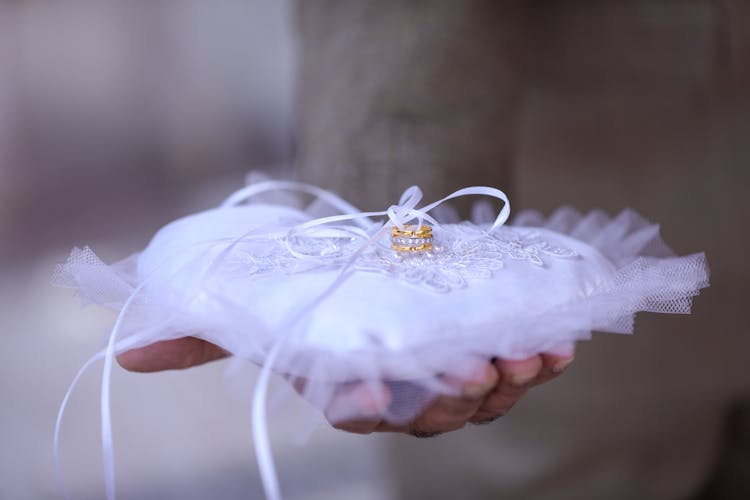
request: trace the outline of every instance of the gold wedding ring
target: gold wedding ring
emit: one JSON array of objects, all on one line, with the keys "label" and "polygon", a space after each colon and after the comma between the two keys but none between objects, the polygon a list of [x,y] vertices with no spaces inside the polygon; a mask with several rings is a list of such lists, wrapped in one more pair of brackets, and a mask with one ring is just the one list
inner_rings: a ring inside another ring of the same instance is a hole
[{"label": "gold wedding ring", "polygon": [[417,227],[413,225],[405,225],[403,229],[393,226],[391,233],[391,248],[396,251],[401,252],[422,252],[431,250],[433,240],[431,227],[424,225]]}]

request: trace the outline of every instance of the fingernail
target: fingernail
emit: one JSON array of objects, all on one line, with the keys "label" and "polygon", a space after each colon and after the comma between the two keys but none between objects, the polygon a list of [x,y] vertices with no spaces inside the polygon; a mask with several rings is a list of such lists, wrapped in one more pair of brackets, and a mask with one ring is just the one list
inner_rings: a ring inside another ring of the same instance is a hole
[{"label": "fingernail", "polygon": [[552,372],[555,373],[560,373],[562,372],[573,362],[574,358],[567,358],[569,359],[562,360],[557,362],[552,368]]},{"label": "fingernail", "polygon": [[515,386],[522,387],[527,385],[532,382],[537,375],[536,371],[530,372],[513,373],[509,378],[510,383]]},{"label": "fingernail", "polygon": [[476,400],[480,399],[485,396],[489,388],[485,385],[480,384],[476,383],[466,384],[463,389],[462,394],[465,399],[472,400]]}]

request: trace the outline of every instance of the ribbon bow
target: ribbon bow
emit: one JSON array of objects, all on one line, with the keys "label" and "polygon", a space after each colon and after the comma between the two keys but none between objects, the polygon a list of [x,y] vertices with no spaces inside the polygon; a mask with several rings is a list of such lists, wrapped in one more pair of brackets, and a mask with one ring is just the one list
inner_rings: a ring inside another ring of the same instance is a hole
[{"label": "ribbon bow", "polygon": [[315,219],[299,225],[295,230],[303,230],[317,226],[336,222],[351,221],[368,230],[372,227],[369,218],[387,216],[390,223],[387,227],[396,226],[401,229],[406,225],[416,219],[421,226],[424,220],[439,228],[439,223],[429,215],[430,211],[448,200],[469,195],[480,195],[493,197],[501,200],[505,203],[489,230],[489,232],[504,224],[510,216],[510,202],[505,193],[498,189],[485,186],[474,186],[460,189],[437,201],[420,208],[416,208],[424,195],[418,185],[407,188],[401,196],[398,204],[392,205],[385,211],[361,212],[351,204],[335,194],[312,185],[288,181],[267,181],[247,186],[231,195],[220,207],[224,208],[236,206],[261,193],[278,190],[289,190],[303,192],[314,195],[343,213],[337,215]]}]

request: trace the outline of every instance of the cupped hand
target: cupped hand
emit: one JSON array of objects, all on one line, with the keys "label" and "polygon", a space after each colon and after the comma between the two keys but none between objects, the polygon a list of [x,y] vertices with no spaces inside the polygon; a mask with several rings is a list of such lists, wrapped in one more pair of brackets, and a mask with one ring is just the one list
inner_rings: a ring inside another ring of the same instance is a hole
[{"label": "cupped hand", "polygon": [[[490,422],[507,413],[526,393],[532,387],[554,379],[573,361],[573,355],[540,354],[523,360],[495,360],[484,362],[478,366],[474,373],[461,380],[447,378],[442,380],[454,389],[451,394],[439,395],[413,420],[401,425],[394,425],[386,421],[383,416],[392,400],[394,386],[388,383],[372,384],[344,383],[337,388],[335,395],[325,413],[332,426],[338,429],[354,433],[367,434],[374,432],[401,432],[420,437],[427,437],[460,429],[468,423],[480,424]],[[120,354],[117,358],[120,365],[127,370],[137,372],[153,372],[172,369],[182,369],[202,364],[229,356],[228,352],[207,341],[192,337],[185,337],[177,339],[159,342]],[[305,383],[298,380],[294,384],[299,390]]]},{"label": "cupped hand", "polygon": [[[394,425],[382,418],[391,403],[392,386],[387,383],[373,384],[351,384],[340,387],[325,414],[334,428],[354,433],[367,434],[373,432],[399,432],[421,437],[429,437],[463,428],[467,423],[480,424],[489,423],[506,414],[526,393],[530,388],[553,379],[563,372],[573,360],[573,354],[565,356],[547,354],[541,354],[522,360],[494,360],[483,363],[473,375],[462,380],[452,379],[442,379],[455,389],[448,394],[438,396],[413,420],[401,425]],[[352,416],[352,408],[361,409],[358,415]]]}]

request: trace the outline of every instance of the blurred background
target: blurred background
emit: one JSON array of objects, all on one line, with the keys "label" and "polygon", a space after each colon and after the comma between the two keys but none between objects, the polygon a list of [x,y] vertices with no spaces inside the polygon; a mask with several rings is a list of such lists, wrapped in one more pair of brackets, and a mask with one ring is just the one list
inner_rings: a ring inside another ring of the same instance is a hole
[{"label": "blurred background", "polygon": [[[598,338],[582,347],[570,374],[534,392],[495,429],[472,429],[424,444],[354,436],[321,428],[302,449],[287,437],[296,424],[292,415],[272,425],[282,485],[289,498],[441,498],[424,485],[433,482],[446,498],[498,498],[498,494],[472,492],[466,480],[492,491],[492,482],[528,480],[549,490],[518,498],[595,498],[552,490],[555,474],[597,474],[600,483],[616,491],[623,480],[641,477],[643,494],[623,493],[623,498],[745,498],[750,495],[750,439],[747,311],[747,216],[750,212],[750,3],[740,0],[515,1],[512,50],[521,63],[505,68],[520,91],[497,94],[513,101],[514,123],[498,128],[512,153],[501,166],[513,180],[514,205],[549,212],[561,204],[618,211],[628,205],[662,224],[664,236],[680,254],[707,250],[713,287],[697,300],[692,318],[641,318],[634,338]],[[335,105],[345,90],[309,88],[321,79],[302,60],[297,5],[292,0],[26,1],[0,0],[0,336],[0,500],[60,498],[52,464],[52,434],[57,408],[77,369],[101,346],[114,318],[104,311],[78,308],[69,292],[48,286],[52,271],[74,245],[90,245],[107,261],[117,260],[143,247],[156,229],[180,215],[209,207],[240,186],[251,169],[282,177],[293,176],[321,159],[310,143],[331,132],[310,108]],[[261,493],[251,447],[249,398],[254,372],[249,366],[226,378],[224,362],[183,372],[143,376],[117,371],[114,381],[115,444],[120,498],[146,499],[257,498]],[[88,374],[74,395],[62,429],[62,466],[74,498],[102,498],[103,482],[98,437],[98,370]],[[571,461],[551,460],[548,446],[566,444],[538,429],[547,425],[541,415],[575,427],[626,429],[617,440],[595,433],[600,445],[623,451],[618,467],[632,475],[589,469],[587,464],[607,462],[579,445]],[[313,0],[307,3],[342,15],[326,18],[323,36],[367,21],[365,14],[349,22],[342,2]],[[655,376],[622,392],[614,408],[607,380]],[[502,458],[486,446],[511,443],[528,452]],[[545,464],[543,481],[520,473]],[[387,158],[409,149],[401,135]],[[431,9],[451,4],[407,1]],[[420,45],[406,35],[391,42]],[[477,455],[480,465],[454,457]],[[344,78],[367,80],[355,71]]]},{"label": "blurred background", "polygon": [[[67,0],[60,2],[0,0],[0,336],[0,500],[63,498],[53,476],[52,435],[57,409],[75,372],[102,344],[114,320],[108,312],[78,307],[69,290],[51,289],[48,283],[55,263],[64,260],[72,245],[91,244],[106,260],[115,261],[143,247],[156,229],[180,215],[210,207],[244,184],[245,174],[255,168],[279,175],[290,165],[295,51],[290,2],[271,0],[164,1],[152,2]],[[250,436],[250,401],[255,373],[249,366],[226,377],[227,363],[219,363],[189,372],[140,376],[117,371],[114,382],[115,446],[119,499],[152,499],[259,498],[262,494]],[[305,448],[286,438],[293,420],[274,422],[272,433],[286,493],[291,499],[384,498],[389,486],[378,477],[377,443],[363,443],[344,434],[321,429]],[[77,388],[61,429],[61,467],[74,499],[92,499],[104,497],[98,414],[100,368],[98,364]]]}]

